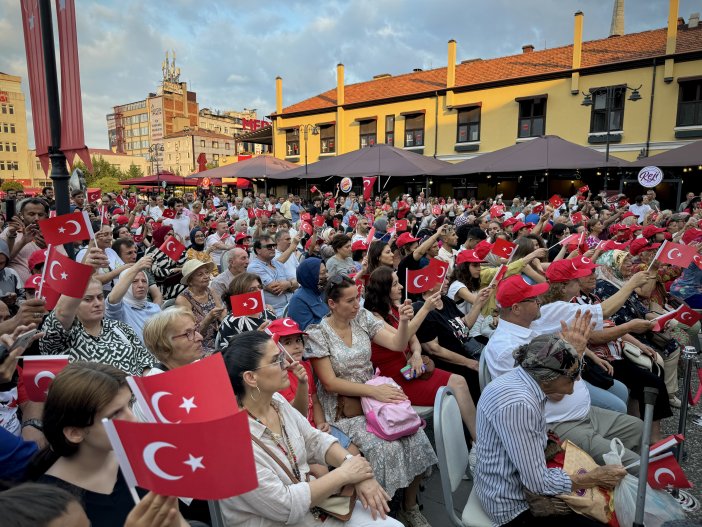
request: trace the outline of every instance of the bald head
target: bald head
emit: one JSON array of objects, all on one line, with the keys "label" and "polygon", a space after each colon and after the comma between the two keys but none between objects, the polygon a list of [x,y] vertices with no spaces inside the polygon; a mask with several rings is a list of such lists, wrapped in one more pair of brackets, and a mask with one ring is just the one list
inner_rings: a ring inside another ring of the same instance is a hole
[{"label": "bald head", "polygon": [[249,258],[248,254],[244,249],[240,248],[234,248],[229,251],[229,256],[228,269],[233,275],[237,275],[245,272],[248,266],[249,262]]}]

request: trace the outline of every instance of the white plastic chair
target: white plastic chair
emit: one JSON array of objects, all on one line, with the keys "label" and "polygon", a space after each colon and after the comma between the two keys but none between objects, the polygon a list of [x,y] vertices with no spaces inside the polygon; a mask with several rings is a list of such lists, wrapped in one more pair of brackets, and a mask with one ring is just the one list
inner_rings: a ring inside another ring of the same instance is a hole
[{"label": "white plastic chair", "polygon": [[476,493],[471,491],[466,505],[460,518],[455,513],[453,501],[453,494],[457,489],[465,474],[469,464],[468,458],[469,452],[464,435],[460,411],[454,394],[450,388],[444,386],[440,388],[436,395],[434,409],[434,428],[436,445],[445,509],[453,524],[457,527],[491,527],[492,523],[483,510]]}]

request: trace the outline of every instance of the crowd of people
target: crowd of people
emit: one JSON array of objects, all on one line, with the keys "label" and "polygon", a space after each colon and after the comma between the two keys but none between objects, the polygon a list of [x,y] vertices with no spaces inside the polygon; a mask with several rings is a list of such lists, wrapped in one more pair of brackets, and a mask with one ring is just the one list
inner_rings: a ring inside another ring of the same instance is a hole
[{"label": "crowd of people", "polygon": [[[677,372],[683,347],[699,347],[700,324],[671,319],[660,328],[654,319],[683,307],[702,309],[702,199],[690,193],[677,211],[662,207],[652,189],[630,201],[623,195],[593,194],[585,186],[571,196],[468,199],[341,192],[338,185],[330,193],[314,189],[311,197],[219,193],[140,196],[127,190],[88,199],[82,191],[72,192],[71,211],[87,211],[96,235],[67,251],[94,270],[82,298],[61,296],[51,310],[35,293],[46,261],[46,245],[39,224],[56,210],[51,187],[40,197],[6,196],[8,217],[0,216],[0,341],[7,352],[0,368],[0,477],[10,489],[0,493],[0,503],[11,525],[173,526],[210,524],[207,505],[144,492],[135,506],[100,419],[145,420],[133,403],[126,376],[151,376],[189,365],[211,354],[221,353],[240,408],[248,412],[259,482],[258,489],[220,502],[226,525],[385,525],[429,526],[419,507],[421,486],[438,460],[424,429],[390,441],[372,432],[359,399],[431,407],[441,386],[451,387],[459,407],[477,495],[494,526],[563,525],[564,518],[535,518],[525,493],[552,496],[595,486],[612,487],[628,472],[621,466],[603,466],[585,476],[547,467],[544,452],[548,437],[573,441],[601,465],[614,437],[624,442],[626,466],[639,458],[645,386],[658,388],[651,440],[662,439],[661,423],[682,405]],[[17,367],[22,355],[68,355],[72,363],[55,376],[44,403],[30,401]],[[353,486],[359,499],[349,520],[325,519],[317,506],[344,486]],[[697,257],[683,266],[657,261],[662,243],[693,247]],[[260,293],[265,305],[257,313],[234,314],[232,296]],[[422,288],[408,278],[437,265],[444,272]],[[176,260],[161,248],[171,236],[186,247]],[[12,348],[19,335],[38,328],[33,340]],[[595,521],[573,514],[565,521],[592,526]],[[368,383],[377,374],[393,379],[393,385]],[[634,361],[631,354],[651,359]]]}]

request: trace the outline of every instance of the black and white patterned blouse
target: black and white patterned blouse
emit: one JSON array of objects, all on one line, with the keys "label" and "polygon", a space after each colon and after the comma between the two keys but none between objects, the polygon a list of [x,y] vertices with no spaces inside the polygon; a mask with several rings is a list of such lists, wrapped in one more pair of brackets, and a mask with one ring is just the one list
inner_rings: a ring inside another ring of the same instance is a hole
[{"label": "black and white patterned blouse", "polygon": [[222,351],[228,347],[229,341],[232,337],[241,333],[249,331],[255,331],[267,320],[271,321],[276,319],[275,313],[268,310],[266,312],[267,319],[264,317],[234,316],[230,313],[221,323],[216,338],[216,351]]},{"label": "black and white patterned blouse", "polygon": [[185,250],[177,262],[173,260],[157,247],[153,246],[147,249],[144,255],[150,256],[154,259],[151,270],[162,293],[164,301],[175,298],[186,289],[185,285],[180,284],[179,280],[181,276],[180,272],[169,280],[167,279],[173,275],[172,270],[176,268],[182,268],[187,259]]},{"label": "black and white patterned blouse", "polygon": [[153,355],[146,349],[137,335],[128,325],[115,320],[103,319],[101,335],[95,337],[86,332],[81,322],[76,318],[70,330],[66,331],[52,311],[43,322],[42,330],[46,333],[39,342],[40,352],[45,355],[69,355],[71,361],[81,360],[91,362],[98,362],[111,365],[131,375],[142,375],[144,369],[152,367],[157,361]]}]

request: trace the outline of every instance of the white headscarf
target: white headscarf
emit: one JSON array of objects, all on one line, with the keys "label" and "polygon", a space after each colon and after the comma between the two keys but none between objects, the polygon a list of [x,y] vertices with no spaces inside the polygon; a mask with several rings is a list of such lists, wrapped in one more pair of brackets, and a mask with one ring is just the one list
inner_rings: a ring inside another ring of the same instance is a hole
[{"label": "white headscarf", "polygon": [[[141,300],[136,299],[133,294],[133,284],[130,284],[123,298],[123,302],[128,305],[134,308],[139,309],[143,309],[147,306],[148,302],[145,298]],[[140,274],[144,274],[146,279],[148,284],[148,279],[144,271],[140,271],[134,278]],[[123,275],[121,273],[120,277]],[[148,297],[148,290],[147,295]]]}]

